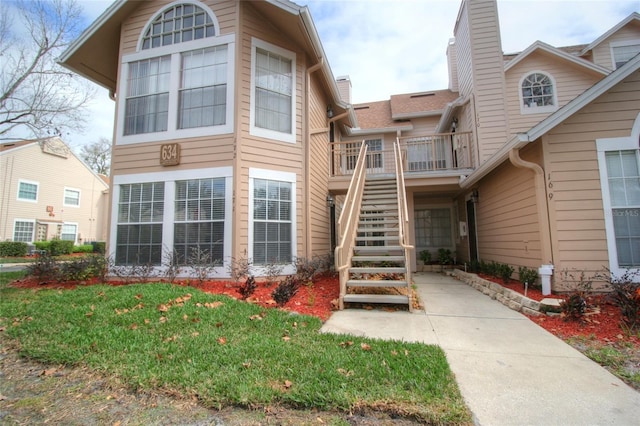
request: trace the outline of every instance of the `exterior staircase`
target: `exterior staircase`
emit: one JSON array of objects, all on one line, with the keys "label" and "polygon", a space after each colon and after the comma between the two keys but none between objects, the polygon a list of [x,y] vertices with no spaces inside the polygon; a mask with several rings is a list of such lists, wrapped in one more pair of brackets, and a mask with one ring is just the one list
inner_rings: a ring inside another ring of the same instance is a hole
[{"label": "exterior staircase", "polygon": [[[365,180],[354,246],[346,284],[346,292],[342,297],[342,302],[361,303],[405,304],[412,308],[410,276],[407,272],[408,262],[405,249],[400,243],[400,210],[398,204],[397,183],[395,178],[380,179],[367,177]],[[386,288],[384,292],[373,289]],[[357,287],[357,293],[352,292]]]}]

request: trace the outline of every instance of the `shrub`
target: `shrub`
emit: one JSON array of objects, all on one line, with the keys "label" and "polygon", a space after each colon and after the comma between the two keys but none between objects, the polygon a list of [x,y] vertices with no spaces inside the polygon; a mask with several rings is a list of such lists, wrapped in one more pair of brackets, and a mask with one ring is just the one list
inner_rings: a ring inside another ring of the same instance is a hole
[{"label": "shrub", "polygon": [[468,265],[469,272],[476,273],[480,272],[481,270],[481,263],[477,260],[473,260],[469,262],[469,267]]},{"label": "shrub", "polygon": [[240,280],[249,275],[251,264],[250,260],[245,257],[237,258],[232,258],[227,268],[230,276],[235,283],[238,283]]},{"label": "shrub", "polygon": [[93,245],[89,244],[85,244],[85,245],[74,246],[73,249],[73,253],[93,253],[94,250]]},{"label": "shrub", "polygon": [[452,264],[453,262],[452,253],[450,249],[440,248],[438,251],[438,261],[441,265],[445,265]]},{"label": "shrub", "polygon": [[621,326],[631,332],[640,331],[640,283],[635,282],[639,273],[626,271],[621,277],[616,277],[610,273],[608,275],[609,286],[612,291],[609,296],[615,305],[621,310],[622,320]]},{"label": "shrub", "polygon": [[538,278],[538,273],[535,269],[531,269],[526,267],[519,267],[518,274],[519,272],[519,281],[524,284],[526,283],[531,286],[535,285]]},{"label": "shrub", "polygon": [[239,289],[238,287],[238,292],[240,293],[242,301],[243,300],[245,300],[253,294],[257,287],[255,280],[253,276],[249,276],[245,282],[244,284],[240,285]]},{"label": "shrub", "polygon": [[426,265],[432,262],[432,257],[430,251],[426,250],[422,250],[419,254],[420,260]]},{"label": "shrub", "polygon": [[106,253],[106,242],[100,241],[98,242],[93,242],[92,245],[94,247],[94,251],[95,253],[104,254]]},{"label": "shrub", "polygon": [[49,241],[37,241],[33,243],[36,249],[37,250],[41,251],[45,251],[50,254],[50,246],[51,242]]},{"label": "shrub", "polygon": [[26,267],[27,274],[35,278],[39,284],[45,284],[58,279],[59,265],[57,261],[53,257],[48,254],[43,254],[37,256],[35,261],[30,264]]},{"label": "shrub", "polygon": [[58,239],[51,239],[49,247],[49,253],[51,256],[55,256],[72,254],[74,245],[73,241],[62,240]]},{"label": "shrub", "polygon": [[502,279],[504,283],[509,283],[512,275],[514,271],[514,268],[507,264],[500,264],[498,268],[500,278]]},{"label": "shrub", "polygon": [[582,318],[586,311],[587,305],[586,300],[582,294],[576,293],[572,293],[569,297],[565,299],[560,303],[560,307],[565,321],[574,320],[578,320]]},{"label": "shrub", "polygon": [[6,241],[4,242],[0,242],[0,257],[20,257],[28,255],[28,245],[23,242]]},{"label": "shrub", "polygon": [[278,278],[281,274],[283,270],[285,265],[273,262],[263,265],[265,276],[265,282],[268,287],[276,283]]},{"label": "shrub", "polygon": [[287,278],[279,284],[273,292],[272,296],[274,300],[278,306],[284,306],[297,292],[299,288],[300,284],[295,276],[287,276]]}]

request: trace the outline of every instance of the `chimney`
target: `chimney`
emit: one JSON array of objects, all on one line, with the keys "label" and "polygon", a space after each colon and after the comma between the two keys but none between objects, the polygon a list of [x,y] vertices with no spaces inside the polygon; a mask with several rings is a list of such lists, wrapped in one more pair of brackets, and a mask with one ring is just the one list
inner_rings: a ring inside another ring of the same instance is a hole
[{"label": "chimney", "polygon": [[349,76],[341,76],[337,77],[336,81],[340,98],[343,101],[351,105],[351,87],[352,89],[351,82]]},{"label": "chimney", "polygon": [[458,67],[457,50],[455,42],[455,38],[450,38],[448,44],[446,53],[447,55],[448,70],[449,84],[448,89],[454,92],[459,92],[458,75]]}]

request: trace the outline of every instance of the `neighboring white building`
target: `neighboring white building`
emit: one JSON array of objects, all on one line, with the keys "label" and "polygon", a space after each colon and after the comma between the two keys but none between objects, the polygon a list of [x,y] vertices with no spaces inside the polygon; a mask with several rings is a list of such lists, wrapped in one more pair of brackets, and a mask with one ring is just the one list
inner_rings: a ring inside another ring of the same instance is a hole
[{"label": "neighboring white building", "polygon": [[77,244],[94,241],[106,241],[107,210],[109,185],[104,178],[92,171],[83,161],[78,158],[60,138],[55,137],[44,140],[25,141],[0,145],[0,241],[16,241],[29,242],[50,240],[55,237],[72,241]]}]

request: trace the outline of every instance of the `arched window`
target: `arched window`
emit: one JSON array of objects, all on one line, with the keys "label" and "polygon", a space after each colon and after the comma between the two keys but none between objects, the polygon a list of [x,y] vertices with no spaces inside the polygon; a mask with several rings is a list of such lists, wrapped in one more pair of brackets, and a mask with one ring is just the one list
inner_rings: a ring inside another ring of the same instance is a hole
[{"label": "arched window", "polygon": [[534,72],[525,77],[521,84],[521,88],[522,104],[524,108],[551,107],[555,107],[556,104],[555,99],[554,86],[553,82],[549,76],[543,73],[538,72]]},{"label": "arched window", "polygon": [[178,4],[160,13],[148,26],[144,34],[142,41],[142,50],[175,44],[215,36],[215,25],[210,15],[204,10],[198,6],[191,4]]}]

